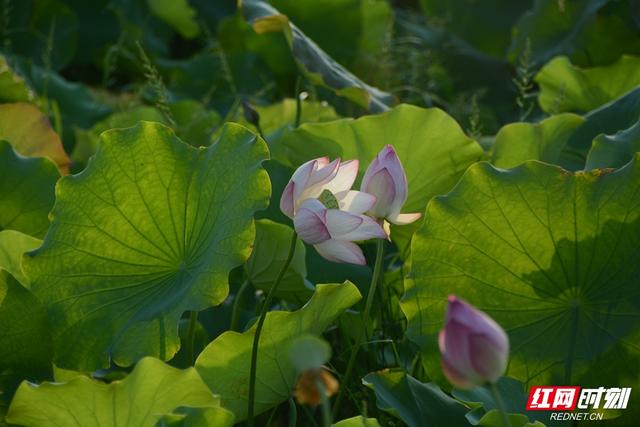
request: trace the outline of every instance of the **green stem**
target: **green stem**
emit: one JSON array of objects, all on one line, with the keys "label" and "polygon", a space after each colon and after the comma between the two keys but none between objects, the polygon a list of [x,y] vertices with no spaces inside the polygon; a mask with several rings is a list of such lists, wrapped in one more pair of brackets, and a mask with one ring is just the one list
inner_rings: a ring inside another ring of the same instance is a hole
[{"label": "green stem", "polygon": [[297,234],[293,231],[288,255],[286,260],[279,273],[273,285],[268,292],[261,310],[260,316],[256,325],[251,356],[251,365],[249,383],[248,412],[248,427],[254,427],[254,408],[257,366],[258,349],[260,336],[266,317],[269,308],[274,295],[286,272],[293,258],[295,251],[297,238]]},{"label": "green stem", "polygon": [[294,128],[297,128],[300,124],[301,120],[302,104],[302,100],[300,95],[300,91],[302,83],[302,79],[299,75],[296,81],[295,91],[296,103],[296,114],[294,124]]},{"label": "green stem", "polygon": [[293,398],[289,398],[289,414],[288,427],[296,427],[297,423],[297,419],[298,417],[296,404]]},{"label": "green stem", "polygon": [[509,422],[504,402],[497,387],[495,383],[491,383],[489,386],[490,389],[495,401],[502,420],[503,427],[510,427],[510,422]]},{"label": "green stem", "polygon": [[196,331],[198,312],[194,310],[190,311],[189,320],[186,339],[186,367],[193,366],[194,360],[195,335]]},{"label": "green stem", "polygon": [[366,337],[367,333],[366,327],[369,317],[377,287],[380,280],[380,276],[382,268],[382,263],[384,248],[384,240],[378,239],[376,242],[376,256],[372,278],[363,313],[363,326],[362,333],[358,337],[352,349],[345,373],[342,379],[342,385],[334,403],[333,412],[333,417],[336,418],[339,412],[342,399],[344,395],[344,391],[354,368],[358,352]]},{"label": "green stem", "polygon": [[243,304],[247,290],[252,286],[249,280],[245,280],[242,284],[237,293],[233,304],[230,325],[230,330],[235,331],[239,331],[239,326],[241,314],[240,306]]},{"label": "green stem", "polygon": [[316,381],[316,386],[320,392],[321,400],[322,422],[323,427],[331,427],[332,421],[331,410],[329,401],[326,389],[321,379],[317,378]]}]

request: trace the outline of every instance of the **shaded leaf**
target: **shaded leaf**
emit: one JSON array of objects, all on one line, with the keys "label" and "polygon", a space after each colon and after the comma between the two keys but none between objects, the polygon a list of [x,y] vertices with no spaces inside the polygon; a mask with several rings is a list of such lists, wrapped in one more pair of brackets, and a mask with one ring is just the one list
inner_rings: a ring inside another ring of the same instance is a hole
[{"label": "shaded leaf", "polygon": [[531,53],[531,59],[534,63],[541,64],[558,55],[570,54],[578,47],[581,33],[584,28],[591,23],[597,12],[610,0],[581,0],[569,1],[547,0],[535,0],[533,8],[519,19],[513,29],[513,37],[509,52],[509,57],[513,63],[526,51],[527,43],[530,43]]},{"label": "shaded leaf", "polygon": [[51,374],[52,343],[48,321],[45,308],[29,290],[24,287],[12,276],[4,270],[0,269],[0,323],[2,327],[0,331],[0,395],[13,393],[13,387],[25,378],[33,380]]},{"label": "shaded leaf", "polygon": [[555,58],[544,66],[535,77],[540,89],[538,101],[544,112],[556,113],[568,111],[579,112],[589,112],[623,95],[640,85],[640,57],[623,56],[616,63],[606,66],[587,68],[581,68],[571,64],[569,58],[563,56]]},{"label": "shaded leaf", "polygon": [[23,266],[36,295],[46,302],[55,336],[57,366],[79,370],[89,370],[109,366],[110,359],[122,366],[130,365],[143,356],[151,355],[168,360],[178,351],[178,321],[185,310],[200,310],[221,303],[228,294],[227,280],[229,271],[247,259],[254,236],[253,213],[265,207],[269,194],[269,180],[260,163],[268,156],[264,143],[248,130],[238,125],[228,124],[218,141],[209,148],[196,149],[180,141],[169,128],[157,123],[142,122],[133,128],[113,130],[103,133],[97,154],[82,173],[62,179],[57,188],[57,200],[52,215],[52,224],[41,248],[26,255]]},{"label": "shaded leaf", "polygon": [[[268,313],[261,336],[257,369],[255,411],[257,415],[290,398],[298,372],[288,358],[288,343],[293,339],[304,334],[320,334],[345,310],[362,298],[358,290],[350,281],[343,284],[317,285],[314,295],[306,305],[296,312],[273,311]],[[222,334],[206,347],[196,361],[196,368],[204,380],[214,392],[220,394],[223,406],[235,413],[238,422],[246,418],[251,352],[255,330],[255,326],[243,333],[229,331]]]},{"label": "shaded leaf", "polygon": [[537,162],[528,162],[513,170],[499,170],[485,163],[474,164],[448,195],[434,199],[428,206],[424,227],[413,237],[410,279],[406,280],[402,307],[409,321],[407,335],[421,347],[424,367],[432,378],[442,380],[436,335],[443,324],[447,295],[456,294],[488,313],[507,331],[511,344],[511,359],[507,374],[529,384],[579,384],[584,387],[607,382],[612,374],[591,376],[588,383],[580,380],[590,363],[606,352],[613,351],[612,358],[617,361],[610,368],[612,372],[627,372],[628,366],[637,364],[640,348],[627,337],[640,326],[640,294],[637,287],[640,270],[640,200],[640,164],[637,160],[614,172],[598,170],[573,174],[560,168]]},{"label": "shaded leaf", "polygon": [[70,161],[64,150],[60,138],[51,127],[47,118],[35,106],[25,103],[0,104],[0,138],[8,141],[19,154],[28,157],[47,157],[57,164],[63,173],[67,171]]},{"label": "shaded leaf", "polygon": [[612,135],[600,134],[594,140],[588,155],[585,168],[587,170],[599,168],[617,168],[622,166],[632,160],[636,152],[640,152],[640,121],[629,128]]},{"label": "shaded leaf", "polygon": [[53,206],[55,199],[54,191],[56,182],[60,175],[55,165],[46,158],[27,158],[17,154],[8,142],[0,140],[0,200],[2,207],[0,211],[0,230],[13,229],[37,237],[42,237],[45,233],[49,226],[48,215]]},{"label": "shaded leaf", "polygon": [[614,134],[619,131],[630,127],[636,123],[640,117],[640,87],[625,95],[585,115],[585,121],[570,137],[565,150],[570,156],[566,156],[564,161],[561,165],[567,169],[572,170],[576,170],[583,169],[585,164],[588,153],[591,148],[593,139],[600,134]]},{"label": "shaded leaf", "polygon": [[146,0],[152,13],[164,21],[180,33],[182,37],[189,39],[196,37],[200,32],[199,26],[196,20],[196,11],[190,7],[188,0]]},{"label": "shaded leaf", "polygon": [[225,411],[218,404],[219,400],[213,395],[193,368],[182,370],[171,367],[156,359],[144,358],[136,366],[132,373],[123,380],[107,384],[93,380],[83,376],[78,376],[66,383],[43,383],[39,385],[23,382],[19,388],[9,409],[7,420],[11,423],[15,423],[29,427],[57,425],[80,425],[84,427],[94,427],[125,425],[129,426],[154,427],[161,417],[179,407],[201,408],[205,409],[214,408],[218,411]]},{"label": "shaded leaf", "polygon": [[381,409],[390,413],[400,419],[410,427],[445,427],[468,426],[468,422],[465,418],[466,408],[456,400],[447,395],[437,386],[433,383],[422,383],[404,372],[399,370],[387,370],[369,374],[362,379],[363,383],[374,391],[376,396],[376,405]]},{"label": "shaded leaf", "polygon": [[266,2],[259,0],[242,1],[242,8],[247,20],[258,34],[283,31],[296,61],[307,78],[315,84],[329,88],[337,94],[346,98],[374,112],[386,111],[394,102],[393,96],[365,83],[334,60],[285,16]]}]

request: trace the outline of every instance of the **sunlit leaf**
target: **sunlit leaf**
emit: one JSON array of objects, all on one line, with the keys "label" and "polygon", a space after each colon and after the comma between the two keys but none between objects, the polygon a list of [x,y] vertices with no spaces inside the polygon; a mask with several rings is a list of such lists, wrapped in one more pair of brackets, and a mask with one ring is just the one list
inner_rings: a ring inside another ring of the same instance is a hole
[{"label": "sunlit leaf", "polygon": [[569,111],[578,112],[588,112],[621,96],[640,85],[640,57],[623,56],[616,63],[606,66],[590,68],[581,68],[571,64],[569,58],[562,56],[553,59],[541,69],[535,78],[540,87],[539,104],[544,111],[554,113]]},{"label": "sunlit leaf", "polygon": [[564,151],[567,142],[578,127],[583,124],[585,120],[576,114],[565,113],[547,118],[538,123],[521,122],[508,124],[501,128],[496,136],[492,156],[492,163],[496,166],[502,168],[509,168],[517,166],[527,160],[538,160],[554,164],[564,164],[563,157],[572,156]]},{"label": "sunlit leaf", "polygon": [[[409,321],[407,335],[421,347],[424,367],[432,378],[441,379],[437,334],[442,325],[448,294],[456,294],[491,315],[508,333],[511,344],[511,359],[507,374],[526,383],[545,384],[580,384],[584,387],[607,382],[619,372],[628,372],[628,366],[637,365],[640,348],[630,337],[640,324],[640,294],[638,290],[640,266],[640,165],[637,160],[614,172],[604,170],[570,173],[560,168],[537,162],[528,162],[513,170],[499,170],[485,163],[474,165],[448,195],[434,199],[428,206],[424,225],[414,237],[412,248],[411,273],[405,283],[406,292],[402,302],[403,309]],[[580,378],[590,364],[609,351],[614,362],[606,375],[595,375],[581,383]]]},{"label": "sunlit leaf", "polygon": [[123,380],[107,384],[93,380],[83,376],[79,376],[66,383],[43,383],[39,385],[26,382],[22,383],[10,407],[7,418],[9,422],[31,427],[79,425],[86,427],[116,426],[121,425],[145,427],[154,427],[161,417],[180,407],[210,409],[227,412],[219,407],[219,400],[213,395],[193,368],[182,370],[171,367],[156,359],[144,358],[136,366],[132,373]]},{"label": "sunlit leaf", "polygon": [[227,279],[229,270],[247,260],[254,237],[253,212],[265,207],[270,188],[268,178],[260,164],[267,156],[266,146],[257,136],[239,125],[229,124],[216,143],[208,148],[196,149],[180,141],[169,128],[157,123],[143,122],[132,128],[118,129],[103,133],[97,154],[82,173],[64,178],[59,182],[51,227],[41,248],[24,256],[23,267],[37,296],[47,304],[55,337],[57,366],[79,370],[89,370],[109,366],[110,359],[121,366],[129,366],[143,356],[150,355],[169,360],[179,350],[178,321],[185,310],[200,310],[221,303],[228,293]]},{"label": "sunlit leaf", "polygon": [[16,153],[10,144],[5,141],[0,140],[0,202],[2,207],[0,211],[0,230],[13,229],[37,237],[42,237],[49,226],[48,215],[53,206],[55,198],[54,190],[56,182],[60,175],[55,165],[47,159],[41,158],[26,158]]},{"label": "sunlit leaf", "polygon": [[[287,343],[298,336],[306,334],[320,334],[345,310],[357,302],[361,297],[357,288],[349,282],[342,284],[318,285],[312,298],[303,308],[294,312],[273,311],[268,313],[261,336],[257,369],[255,410],[257,415],[288,399],[291,395],[297,374],[293,363],[289,360]],[[251,352],[255,330],[255,326],[243,333],[228,331],[219,336],[201,353],[196,362],[196,369],[215,394],[220,394],[223,406],[233,411],[238,421],[247,417],[248,380],[250,369]]]},{"label": "sunlit leaf", "polygon": [[35,96],[33,92],[20,75],[11,69],[4,56],[0,55],[0,101],[5,102],[28,102],[33,100]]},{"label": "sunlit leaf", "polygon": [[332,425],[332,427],[380,427],[380,425],[376,419],[372,418],[365,418],[361,416],[346,419],[338,422]]},{"label": "sunlit leaf", "polygon": [[35,106],[25,103],[0,104],[0,138],[8,141],[19,154],[29,157],[47,157],[57,164],[62,172],[67,172],[70,161],[62,145],[60,138],[51,127],[47,118]]},{"label": "sunlit leaf", "polygon": [[19,283],[28,288],[30,283],[22,270],[22,258],[24,253],[35,249],[41,245],[42,241],[38,239],[14,230],[2,230],[0,233],[0,269],[3,269],[10,273]]}]

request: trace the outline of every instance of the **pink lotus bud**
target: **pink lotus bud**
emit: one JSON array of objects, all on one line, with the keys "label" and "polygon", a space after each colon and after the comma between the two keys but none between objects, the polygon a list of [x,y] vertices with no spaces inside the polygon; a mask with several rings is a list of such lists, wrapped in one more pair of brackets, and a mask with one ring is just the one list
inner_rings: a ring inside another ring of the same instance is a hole
[{"label": "pink lotus bud", "polygon": [[368,210],[368,214],[377,218],[384,218],[393,224],[402,225],[411,223],[420,218],[421,213],[401,214],[400,212],[407,198],[408,192],[408,188],[407,179],[404,170],[400,161],[391,145],[388,145],[381,150],[366,171],[361,184],[361,191],[368,193],[376,197],[376,202],[372,209]]},{"label": "pink lotus bud", "polygon": [[387,238],[386,234],[380,225],[370,217],[337,209],[328,209],[323,203],[316,199],[306,199],[301,205],[294,218],[294,227],[299,237],[305,242],[314,246],[320,255],[331,261],[365,265],[366,261],[359,246],[353,242],[366,240],[374,238]]},{"label": "pink lotus bud", "polygon": [[439,347],[442,356],[441,360],[444,374],[452,384],[459,388],[466,389],[489,382],[494,383],[504,374],[508,360],[509,346],[508,338],[505,332],[492,318],[451,294],[448,299],[449,303],[446,316],[446,323],[439,335]]},{"label": "pink lotus bud", "polygon": [[326,189],[335,198],[339,208],[354,213],[360,214],[370,209],[376,201],[374,196],[364,193],[350,190],[357,176],[359,162],[355,160],[341,162],[339,158],[331,162],[325,156],[305,163],[296,170],[283,192],[280,203],[280,207],[283,213],[293,219],[304,200],[318,198]]}]

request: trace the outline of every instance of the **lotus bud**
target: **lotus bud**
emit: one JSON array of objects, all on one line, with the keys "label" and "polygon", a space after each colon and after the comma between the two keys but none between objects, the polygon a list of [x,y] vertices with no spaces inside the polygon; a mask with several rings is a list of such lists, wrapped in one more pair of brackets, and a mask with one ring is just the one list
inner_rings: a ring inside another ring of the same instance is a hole
[{"label": "lotus bud", "polygon": [[444,329],[440,331],[439,340],[442,367],[445,375],[452,384],[461,389],[468,389],[488,382],[493,384],[504,374],[508,360],[509,346],[508,337],[504,331],[491,317],[452,295],[448,299],[448,305]]},{"label": "lotus bud", "polygon": [[392,145],[386,145],[378,154],[366,170],[361,185],[361,191],[377,197],[374,206],[366,213],[377,218],[383,218],[396,225],[402,225],[412,223],[421,217],[420,213],[401,214],[401,210],[407,198],[408,192],[407,178],[401,163]]}]

